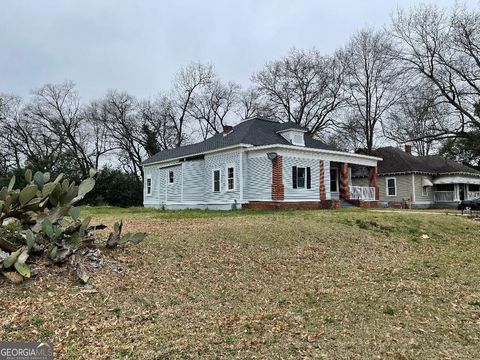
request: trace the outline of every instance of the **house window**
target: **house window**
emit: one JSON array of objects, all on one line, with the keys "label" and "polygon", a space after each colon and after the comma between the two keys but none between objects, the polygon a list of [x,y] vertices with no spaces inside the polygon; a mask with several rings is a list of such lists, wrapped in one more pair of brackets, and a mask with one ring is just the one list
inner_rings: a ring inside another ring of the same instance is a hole
[{"label": "house window", "polygon": [[235,171],[233,166],[229,166],[228,168],[227,166],[227,190],[232,191],[235,189]]},{"label": "house window", "polygon": [[152,179],[150,178],[146,178],[146,195],[150,196],[152,193]]},{"label": "house window", "polygon": [[436,184],[435,187],[435,191],[444,192],[451,192],[455,191],[455,189],[454,184]]},{"label": "house window", "polygon": [[174,183],[174,171],[169,171],[169,183],[172,184]]},{"label": "house window", "polygon": [[338,192],[338,169],[336,168],[331,168],[330,171],[330,191],[333,192]]},{"label": "house window", "polygon": [[213,170],[213,192],[220,192],[220,170]]},{"label": "house window", "polygon": [[395,196],[397,195],[396,182],[396,178],[387,178],[386,183],[387,181],[387,196]]},{"label": "house window", "polygon": [[472,192],[480,192],[480,185],[476,184],[469,184],[469,191]]},{"label": "house window", "polygon": [[422,189],[422,196],[428,196],[428,186],[423,186]]},{"label": "house window", "polygon": [[292,186],[294,189],[299,188],[304,188],[311,189],[311,168],[309,167],[298,167],[294,166],[293,168],[292,166]]}]

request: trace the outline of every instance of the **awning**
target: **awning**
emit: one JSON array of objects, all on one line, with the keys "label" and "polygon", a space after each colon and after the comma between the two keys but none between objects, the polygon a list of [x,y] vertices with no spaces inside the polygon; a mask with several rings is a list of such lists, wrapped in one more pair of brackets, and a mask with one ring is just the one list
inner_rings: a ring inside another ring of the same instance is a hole
[{"label": "awning", "polygon": [[433,185],[433,183],[426,177],[422,177],[422,187],[432,187]]},{"label": "awning", "polygon": [[457,175],[459,176],[441,176],[433,180],[433,184],[476,184],[480,185],[480,177],[473,177],[463,176]]}]

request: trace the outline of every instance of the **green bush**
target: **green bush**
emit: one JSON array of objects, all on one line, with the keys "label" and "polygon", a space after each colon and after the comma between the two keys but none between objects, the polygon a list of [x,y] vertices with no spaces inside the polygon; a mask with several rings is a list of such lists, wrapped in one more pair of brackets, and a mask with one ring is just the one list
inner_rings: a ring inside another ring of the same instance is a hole
[{"label": "green bush", "polygon": [[121,207],[141,206],[143,203],[143,184],[137,180],[135,175],[122,172],[121,170],[105,167],[98,173],[96,180],[96,186],[93,191],[86,196],[83,203],[94,206],[107,205]]}]

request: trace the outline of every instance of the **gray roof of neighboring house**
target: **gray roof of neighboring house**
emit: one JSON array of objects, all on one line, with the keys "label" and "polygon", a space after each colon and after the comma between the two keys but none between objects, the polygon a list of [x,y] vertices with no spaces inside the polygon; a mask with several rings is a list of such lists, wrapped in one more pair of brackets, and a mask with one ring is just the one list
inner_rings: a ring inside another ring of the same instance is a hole
[{"label": "gray roof of neighboring house", "polygon": [[474,169],[460,163],[450,160],[438,155],[424,156],[417,156],[407,153],[400,149],[392,147],[384,147],[370,152],[369,155],[381,157],[384,160],[378,162],[378,171],[379,175],[385,174],[406,173],[410,173],[414,172],[434,174],[463,173],[480,176],[480,171]]},{"label": "gray roof of neighboring house", "polygon": [[[210,151],[241,144],[246,144],[256,146],[260,146],[277,144],[284,145],[291,145],[288,141],[276,132],[283,130],[290,129],[306,130],[302,127],[294,122],[288,122],[282,123],[262,118],[257,117],[243,121],[237,125],[227,134],[220,133],[213,136],[204,141],[195,144],[187,145],[172,149],[165,150],[158,153],[148,159],[141,164],[145,165],[161,161],[182,157],[192,156]],[[305,147],[328,150],[338,150],[318,140],[305,133]]]}]

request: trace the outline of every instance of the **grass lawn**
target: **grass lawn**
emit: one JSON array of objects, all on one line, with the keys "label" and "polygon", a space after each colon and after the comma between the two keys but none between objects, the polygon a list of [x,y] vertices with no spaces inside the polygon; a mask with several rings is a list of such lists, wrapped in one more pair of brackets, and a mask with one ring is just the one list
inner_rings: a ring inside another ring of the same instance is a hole
[{"label": "grass lawn", "polygon": [[149,237],[137,247],[129,246],[106,254],[105,266],[91,277],[92,288],[86,288],[73,281],[73,275],[60,276],[66,269],[56,268],[16,287],[0,279],[0,340],[52,340],[58,359],[170,359],[209,358],[281,359],[314,358],[471,359],[480,357],[480,223],[454,215],[363,211],[359,210],[262,212],[249,211],[223,212],[190,211],[168,212],[141,209],[83,208],[83,216],[92,215],[95,222],[104,222],[108,225],[123,217],[126,231],[147,231]]}]

